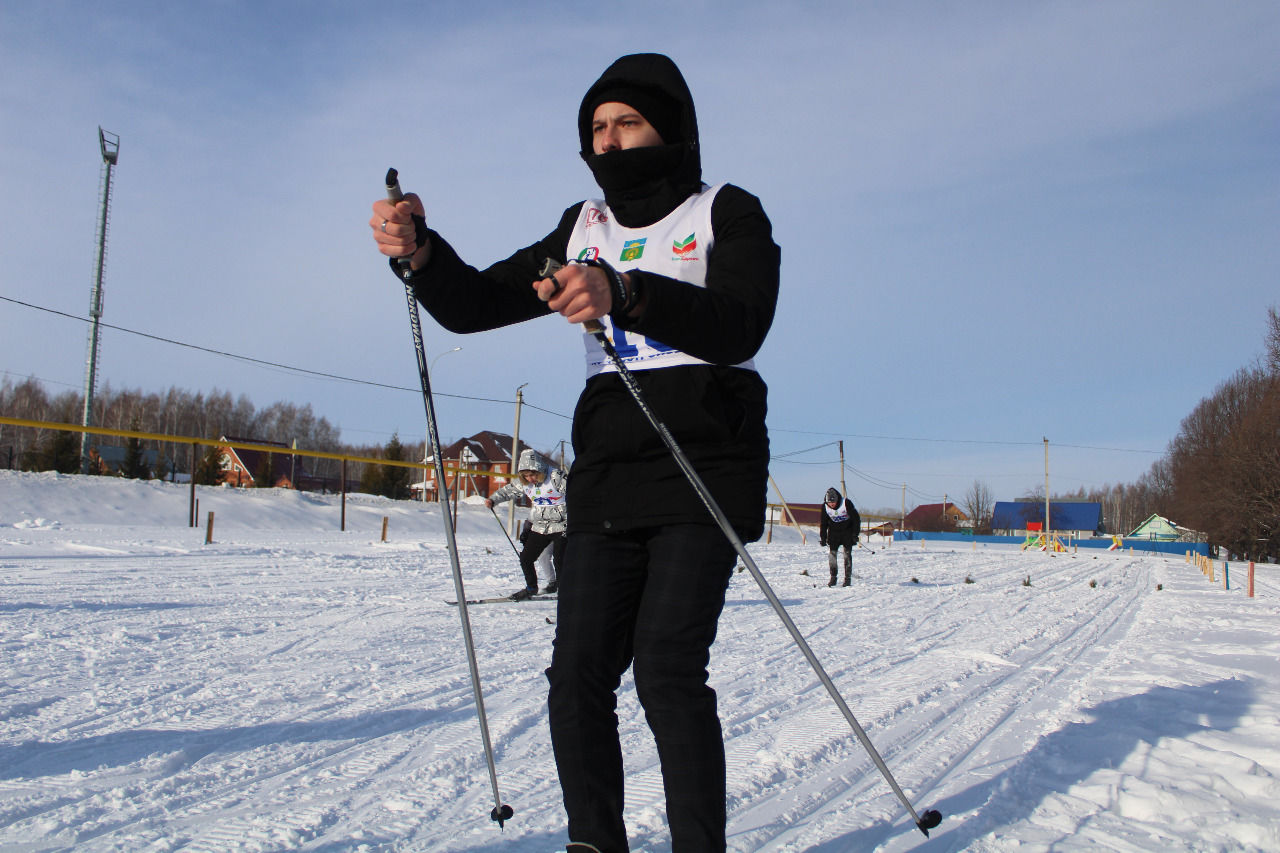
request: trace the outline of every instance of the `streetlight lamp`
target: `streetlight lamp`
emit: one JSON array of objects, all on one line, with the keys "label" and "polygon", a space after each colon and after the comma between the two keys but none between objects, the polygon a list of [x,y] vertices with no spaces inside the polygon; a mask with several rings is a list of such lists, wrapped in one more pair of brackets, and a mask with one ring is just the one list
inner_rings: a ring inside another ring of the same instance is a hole
[{"label": "streetlight lamp", "polygon": [[[427,501],[426,474],[426,470],[425,466],[431,461],[428,457],[428,451],[430,447],[429,428],[424,440],[424,456],[423,461],[424,467],[422,475],[422,501],[425,505]],[[428,367],[428,380],[429,382],[435,363],[445,356],[461,350],[462,346],[457,346],[433,358]]]}]

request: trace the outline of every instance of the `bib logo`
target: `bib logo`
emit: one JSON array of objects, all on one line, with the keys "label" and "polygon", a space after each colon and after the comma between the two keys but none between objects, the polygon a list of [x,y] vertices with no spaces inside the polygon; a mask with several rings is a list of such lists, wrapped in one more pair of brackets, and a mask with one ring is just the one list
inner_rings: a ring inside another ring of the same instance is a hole
[{"label": "bib logo", "polygon": [[588,229],[594,225],[605,224],[609,221],[606,214],[602,211],[593,207],[588,209],[585,227]]},{"label": "bib logo", "polygon": [[672,243],[672,253],[679,258],[686,256],[693,252],[697,247],[696,235],[692,233],[683,240],[677,240]]},{"label": "bib logo", "polygon": [[580,252],[577,257],[578,261],[596,260],[599,256],[599,251],[598,247],[587,247]]},{"label": "bib logo", "polygon": [[636,240],[631,240],[624,242],[621,254],[618,260],[623,262],[639,260],[642,256],[647,238],[641,238]]}]

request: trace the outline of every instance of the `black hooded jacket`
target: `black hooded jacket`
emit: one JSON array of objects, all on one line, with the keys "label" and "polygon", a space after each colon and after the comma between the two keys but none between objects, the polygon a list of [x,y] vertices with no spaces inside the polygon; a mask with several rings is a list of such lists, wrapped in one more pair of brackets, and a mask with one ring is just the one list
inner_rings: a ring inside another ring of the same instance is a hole
[{"label": "black hooded jacket", "polygon": [[848,517],[845,521],[839,522],[832,521],[826,510],[825,504],[819,508],[820,521],[820,542],[824,544],[841,545],[851,547],[857,542],[861,529],[861,518],[856,508],[850,500],[844,498],[844,508]]},{"label": "black hooded jacket", "polygon": [[[728,366],[754,357],[773,320],[779,284],[780,251],[772,239],[771,225],[757,198],[730,184],[716,195],[711,214],[715,237],[703,288],[622,264],[620,270],[640,279],[648,302],[640,318],[613,318],[616,324],[672,346],[710,364],[633,371],[650,406],[672,434],[739,533],[749,542],[762,534],[768,467],[765,382],[753,371]],[[619,58],[587,92],[578,116],[583,156],[601,184],[611,211],[625,225],[638,228],[663,218],[693,193],[703,191],[697,126],[692,99],[677,66],[663,55],[641,54]],[[573,428],[574,463],[568,477],[569,532],[614,532],[671,523],[715,523],[672,457],[615,372],[590,377],[575,409]],[[566,247],[582,206],[581,201],[565,211],[555,229],[544,238],[481,271],[467,265],[438,233],[431,231],[432,259],[410,279],[419,301],[442,326],[456,333],[483,331],[549,314],[532,287],[546,258],[566,263]],[[595,94],[616,84],[652,89],[681,105],[681,139],[660,147],[592,154],[589,111]]]}]

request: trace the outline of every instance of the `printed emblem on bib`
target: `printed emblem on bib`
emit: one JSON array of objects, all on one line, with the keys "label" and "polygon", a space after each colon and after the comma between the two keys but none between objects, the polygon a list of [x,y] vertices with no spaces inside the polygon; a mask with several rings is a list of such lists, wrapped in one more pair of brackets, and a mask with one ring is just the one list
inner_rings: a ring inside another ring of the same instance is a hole
[{"label": "printed emblem on bib", "polygon": [[639,260],[642,256],[647,238],[642,238],[634,240],[629,240],[624,242],[619,260],[623,262]]},{"label": "printed emblem on bib", "polygon": [[593,207],[588,209],[586,221],[585,225],[588,230],[594,225],[605,224],[609,221],[607,215],[598,208]]},{"label": "printed emblem on bib", "polygon": [[599,258],[599,248],[593,246],[585,248],[578,254],[577,259],[578,261],[595,260]]},{"label": "printed emblem on bib", "polygon": [[679,240],[673,241],[672,248],[672,252],[677,256],[684,256],[689,254],[697,248],[696,234],[692,233],[683,240]]}]

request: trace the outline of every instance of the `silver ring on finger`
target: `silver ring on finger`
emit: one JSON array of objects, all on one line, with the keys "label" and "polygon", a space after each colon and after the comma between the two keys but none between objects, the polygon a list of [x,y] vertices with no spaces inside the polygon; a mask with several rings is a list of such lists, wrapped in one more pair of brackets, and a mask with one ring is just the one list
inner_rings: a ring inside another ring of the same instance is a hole
[{"label": "silver ring on finger", "polygon": [[381,224],[381,229],[382,233],[387,234],[386,228],[387,229],[388,220],[384,219]]}]

